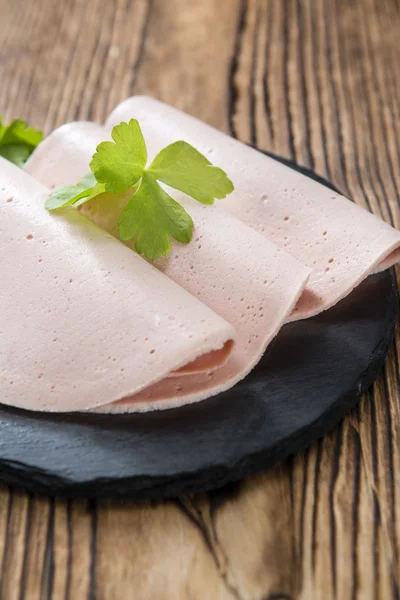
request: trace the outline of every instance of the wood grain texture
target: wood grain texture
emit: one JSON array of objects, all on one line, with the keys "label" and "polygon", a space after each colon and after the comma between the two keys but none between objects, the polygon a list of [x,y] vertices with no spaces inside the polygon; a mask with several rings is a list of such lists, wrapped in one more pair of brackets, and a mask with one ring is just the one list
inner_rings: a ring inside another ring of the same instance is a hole
[{"label": "wood grain texture", "polygon": [[[362,205],[399,228],[400,134],[400,45],[400,5],[398,0],[182,0],[45,0],[0,0],[0,115],[24,117],[47,132],[69,119],[103,120],[112,107],[132,93],[152,94],[240,138],[314,168]],[[268,473],[208,495],[148,504],[85,503],[32,497],[12,489],[0,490],[0,599],[130,600],[383,600],[400,599],[400,411],[398,398],[400,335],[399,329],[381,378],[360,405],[340,426],[305,452]]]}]

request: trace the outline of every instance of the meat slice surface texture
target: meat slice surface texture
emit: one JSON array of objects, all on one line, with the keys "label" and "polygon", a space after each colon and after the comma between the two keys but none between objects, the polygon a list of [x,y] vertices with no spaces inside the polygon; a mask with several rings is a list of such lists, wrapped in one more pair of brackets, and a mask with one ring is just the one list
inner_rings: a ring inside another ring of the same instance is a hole
[{"label": "meat slice surface texture", "polygon": [[[237,333],[236,345],[224,366],[212,372],[185,375],[178,384],[171,379],[158,383],[144,391],[140,398],[127,399],[109,406],[110,410],[129,410],[130,405],[151,401],[153,406],[157,405],[165,394],[189,401],[214,395],[231,387],[253,368],[292,311],[306,284],[310,271],[290,256],[228,212],[222,210],[223,200],[212,206],[201,205],[178,191],[172,189],[171,196],[182,204],[193,218],[195,227],[192,242],[186,245],[174,243],[170,256],[157,261],[156,267],[234,326]],[[109,134],[105,129],[92,123],[70,123],[53,132],[36,150],[25,169],[48,187],[74,184],[88,172],[90,159],[98,143],[108,138]],[[128,198],[122,197],[117,203],[106,194],[82,206],[82,211],[102,228],[117,236],[117,219]]]},{"label": "meat slice surface texture", "polygon": [[292,315],[291,320],[310,317],[334,305],[349,293],[369,274],[388,268],[400,259],[400,233],[384,222],[339,194],[334,193],[319,183],[182,112],[151,98],[136,96],[125,101],[114,110],[107,122],[108,128],[134,117],[139,120],[152,155],[166,145],[181,138],[194,146],[214,163],[226,171],[235,184],[235,191],[223,202],[223,207],[252,228],[261,233],[312,270],[305,292],[301,297]]},{"label": "meat slice surface texture", "polygon": [[[173,372],[186,366],[195,370],[197,360],[206,362],[206,368],[223,361],[236,336],[232,326],[138,255],[131,251],[76,210],[61,211],[57,215],[48,213],[44,206],[49,190],[22,170],[0,157],[0,225],[3,248],[0,259],[1,295],[0,329],[2,344],[0,352],[0,402],[31,410],[56,411],[79,411],[109,405],[128,396],[143,398],[144,390],[163,379],[174,385],[184,377]],[[177,398],[166,393],[159,400],[173,406]],[[142,402],[142,410],[153,408],[148,403]]]}]

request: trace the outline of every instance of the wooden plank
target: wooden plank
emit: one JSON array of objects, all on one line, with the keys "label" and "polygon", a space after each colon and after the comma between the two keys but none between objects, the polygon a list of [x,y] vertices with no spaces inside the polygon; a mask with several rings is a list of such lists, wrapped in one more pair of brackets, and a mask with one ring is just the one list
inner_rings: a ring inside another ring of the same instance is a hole
[{"label": "wooden plank", "polygon": [[[0,62],[1,66],[0,111],[6,118],[23,117],[47,132],[69,119],[91,119],[102,121],[114,105],[134,92],[154,95],[244,140],[293,158],[325,175],[356,201],[399,228],[400,135],[399,60],[400,5],[396,0],[309,0],[227,0],[168,0],[59,1],[0,0]],[[320,600],[384,600],[400,598],[400,479],[396,475],[400,466],[400,410],[398,402],[400,339],[399,330],[381,378],[353,414],[320,442],[268,473],[211,494],[174,501],[134,505],[127,503],[92,503],[34,498],[14,490],[0,492],[0,598],[6,600],[30,598],[70,599],[223,600]]]}]

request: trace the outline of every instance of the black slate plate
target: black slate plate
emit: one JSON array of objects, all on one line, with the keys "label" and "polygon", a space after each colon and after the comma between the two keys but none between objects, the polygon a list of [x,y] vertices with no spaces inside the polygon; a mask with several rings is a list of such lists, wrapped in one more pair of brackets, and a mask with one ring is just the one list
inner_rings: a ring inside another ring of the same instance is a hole
[{"label": "black slate plate", "polygon": [[[398,297],[392,272],[387,271],[368,278],[349,296],[334,308],[312,319],[286,325],[251,374],[231,390],[199,404],[172,410],[141,415],[54,415],[35,413],[4,407],[0,407],[0,480],[35,492],[55,495],[89,497],[162,497],[211,489],[239,479],[252,472],[263,470],[306,446],[332,428],[352,408],[378,375],[393,336],[398,304]],[[315,174],[289,163],[308,175],[321,181]]]}]

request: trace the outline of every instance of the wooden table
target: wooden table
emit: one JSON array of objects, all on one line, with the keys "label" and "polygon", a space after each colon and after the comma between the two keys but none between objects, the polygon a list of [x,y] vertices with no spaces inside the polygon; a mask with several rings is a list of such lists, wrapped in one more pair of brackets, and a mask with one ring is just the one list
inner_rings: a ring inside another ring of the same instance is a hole
[{"label": "wooden table", "polygon": [[[6,118],[23,117],[47,132],[66,121],[77,119],[102,120],[119,101],[136,92],[153,95],[193,114],[240,139],[292,158],[316,170],[361,204],[399,228],[400,134],[400,2],[396,0],[57,0],[0,0],[0,111]],[[0,490],[0,600],[49,599],[62,600],[297,600],[398,599],[400,595],[400,416],[398,396],[400,335],[396,337],[382,376],[352,414],[325,438],[272,471],[216,493],[148,504],[66,501],[34,497],[10,488]]]}]

